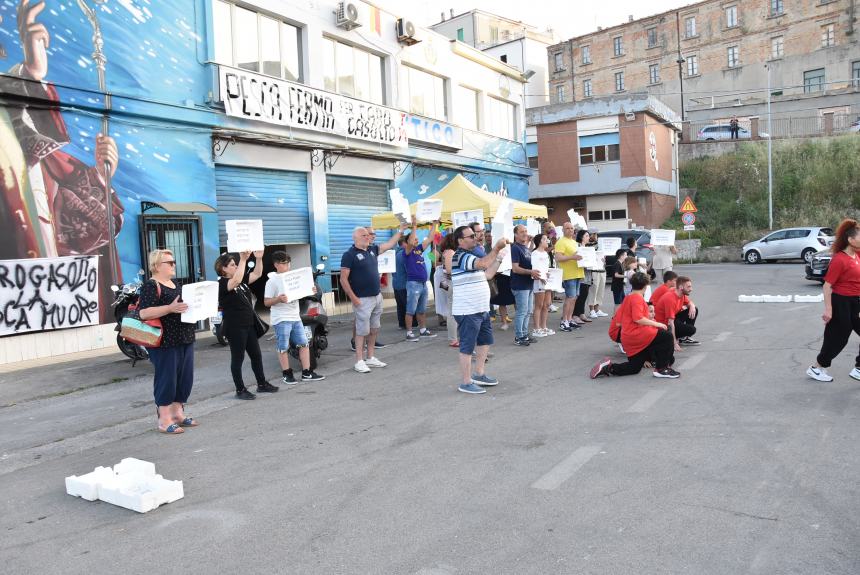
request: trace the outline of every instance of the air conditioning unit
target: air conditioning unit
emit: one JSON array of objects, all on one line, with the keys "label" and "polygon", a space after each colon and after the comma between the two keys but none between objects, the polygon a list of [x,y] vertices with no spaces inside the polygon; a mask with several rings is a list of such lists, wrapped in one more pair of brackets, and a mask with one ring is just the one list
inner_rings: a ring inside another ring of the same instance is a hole
[{"label": "air conditioning unit", "polygon": [[398,40],[401,44],[412,45],[420,41],[415,38],[416,32],[416,27],[412,22],[399,17],[396,23],[396,29]]},{"label": "air conditioning unit", "polygon": [[346,2],[339,2],[337,10],[335,11],[336,19],[336,25],[341,28],[347,30],[351,30],[361,26],[359,19],[359,12],[357,7],[355,4]]}]

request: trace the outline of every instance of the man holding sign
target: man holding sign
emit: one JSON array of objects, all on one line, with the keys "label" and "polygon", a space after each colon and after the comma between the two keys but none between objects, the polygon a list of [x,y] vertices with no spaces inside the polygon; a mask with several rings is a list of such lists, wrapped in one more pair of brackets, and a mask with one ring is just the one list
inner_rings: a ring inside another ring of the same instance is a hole
[{"label": "man holding sign", "polygon": [[[404,253],[406,268],[406,284],[407,298],[405,320],[407,328],[406,340],[414,342],[422,338],[432,338],[437,336],[426,328],[426,317],[427,285],[428,275],[424,257],[424,253],[430,245],[437,228],[438,221],[434,221],[433,225],[425,239],[420,244],[417,235],[417,224],[413,223],[411,232],[407,237]],[[417,319],[419,326],[419,334],[414,334],[413,329],[413,319]]]},{"label": "man holding sign", "polygon": [[[282,370],[282,382],[287,385],[293,385],[297,383],[289,364],[289,357],[288,353],[291,343],[299,350],[299,357],[302,368],[301,381],[318,381],[326,378],[311,370],[309,344],[301,319],[298,299],[290,299],[285,292],[285,284],[281,275],[290,271],[291,259],[287,253],[279,250],[272,253],[272,259],[276,271],[270,275],[265,286],[264,305],[271,308],[271,315],[270,322],[274,329],[277,340],[278,359]],[[316,293],[315,286],[311,292]]]},{"label": "man holding sign", "polygon": [[555,259],[562,271],[562,283],[565,293],[562,318],[560,325],[562,331],[570,332],[581,327],[573,319],[573,313],[577,298],[579,294],[580,284],[584,277],[584,268],[579,267],[578,262],[583,257],[577,254],[578,246],[574,238],[575,234],[575,228],[573,222],[565,222],[562,227],[564,237],[557,241],[555,247]]},{"label": "man holding sign", "polygon": [[[354,368],[358,373],[370,373],[370,367],[384,367],[388,365],[373,356],[383,308],[383,300],[380,290],[380,278],[377,259],[378,254],[392,249],[406,228],[406,222],[401,222],[400,228],[389,241],[381,245],[371,244],[371,236],[366,227],[357,227],[353,232],[353,244],[343,255],[341,261],[340,284],[343,290],[353,305],[355,317],[355,344],[356,362]],[[367,358],[364,357],[365,349],[365,338],[367,338]]]}]

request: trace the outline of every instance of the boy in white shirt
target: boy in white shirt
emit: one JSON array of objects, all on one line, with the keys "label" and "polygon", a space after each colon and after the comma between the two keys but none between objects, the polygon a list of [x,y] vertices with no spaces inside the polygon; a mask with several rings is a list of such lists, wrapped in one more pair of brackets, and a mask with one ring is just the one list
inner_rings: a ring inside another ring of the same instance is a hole
[{"label": "boy in white shirt", "polygon": [[282,379],[284,384],[292,385],[297,383],[289,364],[289,357],[288,352],[291,342],[299,351],[299,357],[302,367],[301,381],[318,381],[326,378],[310,370],[310,351],[300,315],[299,301],[290,301],[283,291],[283,283],[277,275],[290,271],[291,258],[286,252],[278,250],[272,253],[273,262],[276,272],[269,275],[265,288],[264,305],[271,308],[271,316],[270,321],[275,330],[279,360],[282,370]]}]

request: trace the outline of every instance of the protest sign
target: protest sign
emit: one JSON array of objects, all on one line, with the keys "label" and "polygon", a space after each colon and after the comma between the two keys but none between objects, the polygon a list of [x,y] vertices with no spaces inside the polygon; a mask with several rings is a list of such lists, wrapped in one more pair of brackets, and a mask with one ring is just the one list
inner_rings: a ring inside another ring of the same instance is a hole
[{"label": "protest sign", "polygon": [[675,246],[675,230],[653,229],[651,231],[651,244],[655,246]]},{"label": "protest sign", "polygon": [[583,258],[577,261],[576,259],[578,267],[585,269],[586,268],[593,268],[598,267],[598,261],[596,257],[596,251],[594,247],[578,247],[576,254]]},{"label": "protest sign", "polygon": [[195,323],[217,315],[218,311],[218,298],[219,286],[218,282],[212,281],[205,281],[182,285],[181,296],[182,302],[186,303],[189,307],[187,311],[181,314],[181,322],[186,323]]},{"label": "protest sign", "polygon": [[296,301],[306,296],[313,295],[314,291],[314,281],[312,271],[310,267],[305,267],[278,274],[283,282],[283,293],[287,296],[289,301]]},{"label": "protest sign", "polygon": [[395,250],[389,250],[378,255],[377,259],[378,265],[378,271],[380,274],[387,273],[396,273],[396,257]]},{"label": "protest sign", "polygon": [[97,324],[99,320],[99,297],[98,256],[74,256],[76,257],[47,258],[0,261],[0,302],[4,302],[0,310],[0,336],[32,331],[84,326]]},{"label": "protest sign", "polygon": [[563,270],[556,268],[551,268],[547,270],[547,279],[544,290],[556,292],[563,292],[562,282]]},{"label": "protest sign", "polygon": [[392,211],[401,224],[411,224],[412,221],[411,210],[408,200],[403,196],[398,188],[393,188],[389,190]]},{"label": "protest sign", "polygon": [[610,254],[614,256],[617,250],[621,248],[622,243],[621,238],[617,237],[598,237],[598,250],[606,254]]},{"label": "protest sign", "polygon": [[469,210],[456,212],[452,212],[451,216],[453,228],[455,230],[459,227],[464,226],[468,226],[469,224],[474,222],[483,223],[484,219],[483,209],[477,209],[475,210]]},{"label": "protest sign", "polygon": [[541,233],[541,223],[531,218],[526,221],[527,232],[529,236],[533,237]]},{"label": "protest sign", "polygon": [[415,219],[417,223],[433,222],[441,219],[443,201],[440,199],[435,200],[431,199],[426,199],[417,201],[416,214]]},{"label": "protest sign", "polygon": [[260,218],[255,220],[226,220],[225,225],[228,239],[227,244],[227,252],[233,252],[256,251],[265,249],[263,230],[263,222]]}]

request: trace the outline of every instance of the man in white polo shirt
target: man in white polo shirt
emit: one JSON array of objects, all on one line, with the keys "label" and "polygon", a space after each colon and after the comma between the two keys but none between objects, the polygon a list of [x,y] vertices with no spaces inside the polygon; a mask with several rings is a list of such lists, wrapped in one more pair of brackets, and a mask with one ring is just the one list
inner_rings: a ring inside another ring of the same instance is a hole
[{"label": "man in white polo shirt", "polygon": [[[507,240],[503,238],[498,240],[489,254],[480,259],[474,252],[476,245],[476,234],[469,226],[460,226],[453,232],[458,248],[453,257],[451,265],[452,287],[452,314],[457,322],[460,347],[459,359],[462,382],[458,389],[465,393],[477,394],[486,392],[482,386],[495,386],[499,381],[486,375],[484,369],[490,346],[493,342],[492,327],[489,315],[490,290],[487,281],[494,276],[502,259],[499,252],[507,246]],[[475,374],[471,371],[473,351],[476,351]]]}]

